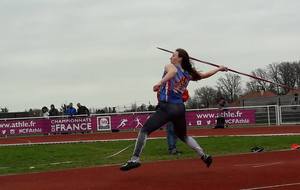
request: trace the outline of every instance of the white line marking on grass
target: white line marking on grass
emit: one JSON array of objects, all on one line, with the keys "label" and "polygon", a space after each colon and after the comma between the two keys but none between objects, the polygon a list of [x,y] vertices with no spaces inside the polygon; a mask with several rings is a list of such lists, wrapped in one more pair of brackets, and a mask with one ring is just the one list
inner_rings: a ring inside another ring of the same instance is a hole
[{"label": "white line marking on grass", "polygon": [[50,163],[38,164],[34,166],[30,166],[29,169],[33,169],[37,167],[45,166],[49,165],[53,165],[68,164],[73,163],[73,161],[65,161],[63,162],[56,162]]},{"label": "white line marking on grass", "polygon": [[71,161],[66,161],[64,162],[60,162],[48,163],[51,165],[55,165],[64,164],[68,164],[73,162]]},{"label": "white line marking on grass", "polygon": [[115,156],[121,153],[126,150],[130,147],[134,145],[135,144],[130,144],[132,145],[129,145],[123,149],[119,151],[114,154],[110,155],[104,158],[110,158]]},{"label": "white line marking on grass", "polygon": [[240,189],[241,190],[253,190],[268,189],[280,187],[295,186],[300,185],[300,183],[291,183],[289,184],[282,184],[278,185],[268,186],[256,187],[252,188]]}]

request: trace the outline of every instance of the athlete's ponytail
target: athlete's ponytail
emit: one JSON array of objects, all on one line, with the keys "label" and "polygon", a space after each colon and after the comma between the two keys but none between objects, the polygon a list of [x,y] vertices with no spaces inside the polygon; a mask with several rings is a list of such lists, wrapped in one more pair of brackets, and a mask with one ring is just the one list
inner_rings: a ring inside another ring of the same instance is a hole
[{"label": "athlete's ponytail", "polygon": [[192,65],[190,61],[190,59],[188,53],[183,49],[179,48],[175,50],[178,52],[178,56],[182,58],[182,60],[181,64],[182,68],[188,72],[191,76],[193,81],[196,81],[201,79],[201,77]]}]

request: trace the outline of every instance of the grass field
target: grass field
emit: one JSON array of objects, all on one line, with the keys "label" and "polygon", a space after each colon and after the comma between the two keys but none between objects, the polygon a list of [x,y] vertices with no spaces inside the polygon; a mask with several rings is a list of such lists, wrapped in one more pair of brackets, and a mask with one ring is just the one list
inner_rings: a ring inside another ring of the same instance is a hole
[{"label": "grass field", "polygon": [[[134,147],[132,146],[122,153],[111,158],[105,158],[108,156],[113,154],[130,145],[133,145],[134,141],[121,141],[117,142],[106,142],[88,143],[66,144],[41,145],[0,147],[0,174],[3,175],[18,173],[25,173],[43,171],[47,171],[70,168],[87,167],[114,164],[120,164],[126,161],[130,158]],[[273,137],[219,137],[197,138],[197,140],[207,153],[216,156],[231,154],[245,153],[249,152],[253,146],[261,146],[265,148],[265,151],[272,151],[276,150],[289,149],[291,144],[295,143],[300,144],[300,136],[275,136]],[[169,155],[167,149],[167,144],[165,139],[159,139],[157,140],[148,140],[142,156],[142,161],[169,160],[191,158],[196,158],[197,156],[193,150],[189,149],[186,145],[181,142],[178,142],[178,149],[183,152],[180,156]]]}]

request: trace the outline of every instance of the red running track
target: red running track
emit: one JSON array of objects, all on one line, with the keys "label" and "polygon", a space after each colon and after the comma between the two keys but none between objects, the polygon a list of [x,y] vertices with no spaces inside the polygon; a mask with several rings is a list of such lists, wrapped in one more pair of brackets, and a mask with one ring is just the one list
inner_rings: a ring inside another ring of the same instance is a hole
[{"label": "red running track", "polygon": [[[16,137],[0,138],[0,145],[15,144],[37,143],[54,142],[80,141],[94,141],[92,140],[99,141],[105,140],[124,139],[135,139],[137,135],[137,132],[119,132],[117,133],[105,133],[83,134],[61,135],[40,136],[24,137]],[[190,128],[187,133],[192,136],[219,136],[242,135],[266,135],[277,134],[287,135],[289,134],[300,135],[300,125],[293,126],[281,126],[259,127],[236,128],[216,129],[200,129]],[[152,133],[150,137],[166,137],[166,132],[162,130],[155,131],[157,132]]]},{"label": "red running track", "polygon": [[161,161],[149,163],[145,163],[139,168],[125,172],[119,170],[119,166],[96,167],[92,168],[74,169],[62,171],[6,176],[0,176],[0,180],[1,190],[21,190],[19,189],[30,190],[113,190],[157,190],[161,189],[166,190],[198,189],[215,190],[240,189],[249,190],[262,189],[293,190],[300,189],[300,151],[295,150],[293,151],[272,152],[264,153],[257,153],[238,155],[216,157],[211,168],[206,168],[200,159],[194,159],[170,161]]}]

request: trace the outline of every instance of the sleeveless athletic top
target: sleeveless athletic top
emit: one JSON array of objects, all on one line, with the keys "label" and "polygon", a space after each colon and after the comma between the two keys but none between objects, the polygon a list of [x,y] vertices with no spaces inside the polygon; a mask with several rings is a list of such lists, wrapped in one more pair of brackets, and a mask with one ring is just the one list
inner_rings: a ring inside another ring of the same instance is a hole
[{"label": "sleeveless athletic top", "polygon": [[[159,91],[159,95],[158,97],[159,101],[178,104],[183,103],[183,101],[182,96],[187,87],[189,82],[191,79],[191,77],[187,71],[181,70],[183,69],[179,66],[176,66],[177,70],[177,72],[175,76],[170,80],[162,84]],[[163,78],[166,74],[166,71],[164,71]]]}]

